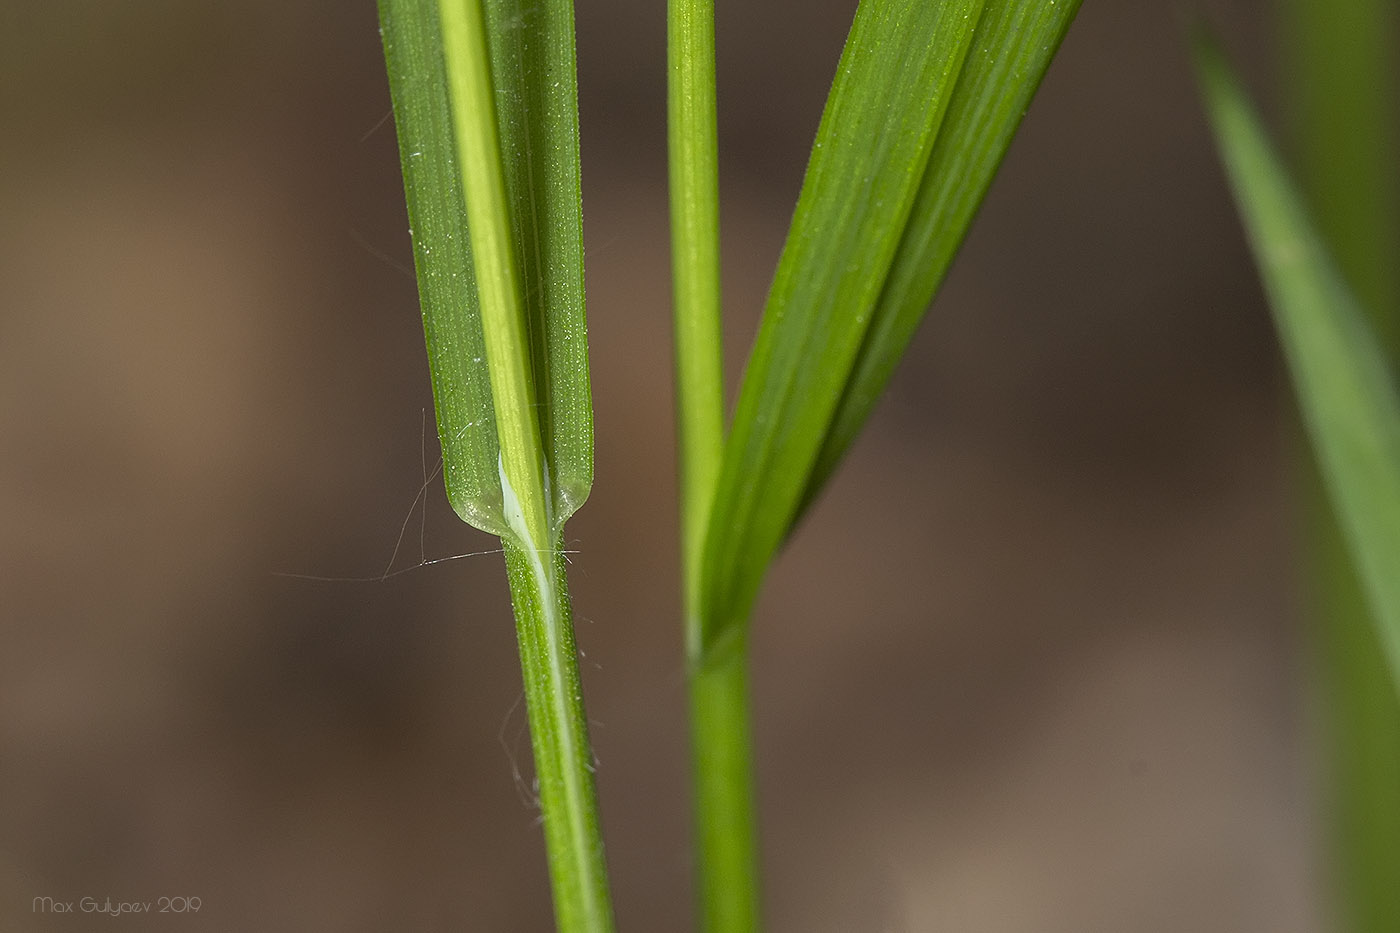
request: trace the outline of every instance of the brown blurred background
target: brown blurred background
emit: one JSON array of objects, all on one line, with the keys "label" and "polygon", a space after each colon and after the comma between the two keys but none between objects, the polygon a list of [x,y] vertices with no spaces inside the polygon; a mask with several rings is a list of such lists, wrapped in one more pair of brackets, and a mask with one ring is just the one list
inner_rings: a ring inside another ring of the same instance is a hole
[{"label": "brown blurred background", "polygon": [[[372,3],[62,2],[6,5],[0,21],[0,930],[547,931],[550,911],[504,575],[498,555],[439,563],[378,583],[278,576],[373,577],[383,571],[435,450],[424,356],[389,107]],[[1286,417],[1268,323],[1192,93],[1176,10],[1165,3],[1087,0],[938,303],[847,467],[771,575],[755,623],[755,695],[768,905],[774,932],[1287,933],[1323,930],[1316,767],[1294,573]],[[596,490],[570,528],[573,582],[619,923],[627,931],[685,931],[692,899],[675,541],[664,148],[664,3],[611,0],[578,6],[589,304],[598,436]],[[719,4],[726,297],[735,376],[776,257],[853,0]],[[395,568],[494,546],[451,516],[437,480],[409,523]],[[1258,87],[1271,87],[1273,30],[1265,0],[1206,3]],[[199,914],[128,920],[34,913],[40,897],[126,901],[200,897]]]}]

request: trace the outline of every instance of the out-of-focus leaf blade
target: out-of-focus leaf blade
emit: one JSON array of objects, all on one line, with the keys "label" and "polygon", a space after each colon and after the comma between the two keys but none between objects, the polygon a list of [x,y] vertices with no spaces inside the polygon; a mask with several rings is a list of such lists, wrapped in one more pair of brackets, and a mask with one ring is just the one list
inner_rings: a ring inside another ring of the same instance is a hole
[{"label": "out-of-focus leaf blade", "polygon": [[[546,468],[553,525],[559,525],[586,500],[592,481],[592,426],[584,301],[576,74],[572,6],[570,0],[487,0],[485,10],[502,161],[524,308],[534,400]],[[507,533],[499,474],[499,446],[460,171],[456,153],[437,2],[433,0],[380,0],[381,23],[399,140],[448,498],[462,519],[493,534]]]},{"label": "out-of-focus leaf blade", "polygon": [[[1400,5],[1393,0],[1278,0],[1279,18],[1285,34],[1279,46],[1288,53],[1283,67],[1296,153],[1292,175],[1311,207],[1315,229],[1328,245],[1334,260],[1366,311],[1389,360],[1400,361],[1400,196],[1400,73],[1400,46]],[[1388,927],[1400,929],[1399,910]],[[1395,903],[1400,906],[1400,885],[1396,885]]]},{"label": "out-of-focus leaf blade", "polygon": [[841,395],[913,202],[951,91],[982,8],[981,0],[863,0],[857,11],[817,133],[802,190],[742,386],[709,521],[702,574],[702,642],[708,646],[747,613],[768,562],[785,533]]},{"label": "out-of-focus leaf blade", "polygon": [[[1288,115],[1296,150],[1291,173],[1309,204],[1315,227],[1365,311],[1393,368],[1400,364],[1400,123],[1400,45],[1400,6],[1393,0],[1280,0],[1278,6]],[[1309,471],[1302,494],[1313,643],[1318,660],[1319,696],[1329,755],[1321,802],[1326,811],[1337,929],[1357,933],[1400,930],[1400,884],[1395,883],[1400,850],[1400,700],[1372,610],[1318,471]]]},{"label": "out-of-focus leaf blade", "polygon": [[830,425],[806,489],[802,511],[817,497],[878,402],[955,256],[1034,95],[1080,5],[1080,0],[1033,0],[988,0],[941,126],[911,214],[836,415]]},{"label": "out-of-focus leaf blade", "polygon": [[1400,398],[1387,359],[1361,308],[1336,269],[1239,82],[1212,41],[1199,35],[1195,45],[1197,72],[1217,141],[1269,300],[1304,419],[1330,497],[1373,610],[1394,680],[1400,690]]}]

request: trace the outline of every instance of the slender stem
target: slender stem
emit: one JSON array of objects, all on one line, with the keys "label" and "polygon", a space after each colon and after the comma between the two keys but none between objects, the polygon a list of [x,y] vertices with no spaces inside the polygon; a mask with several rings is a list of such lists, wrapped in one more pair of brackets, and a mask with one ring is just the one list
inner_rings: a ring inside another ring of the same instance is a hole
[{"label": "slender stem", "polygon": [[[1400,889],[1396,881],[1396,867],[1400,862],[1400,705],[1361,583],[1316,471],[1308,471],[1306,488],[1312,500],[1308,546],[1317,622],[1313,635],[1317,648],[1329,756],[1327,782],[1332,885],[1339,930],[1348,933],[1384,933],[1400,929]],[[1308,457],[1299,441],[1300,457]]]},{"label": "slender stem", "polygon": [[738,644],[718,658],[691,667],[689,674],[697,846],[699,861],[699,898],[702,912],[701,929],[710,933],[746,933],[760,929],[757,840],[752,774],[752,745],[749,726],[746,647]]},{"label": "slender stem", "polygon": [[692,657],[698,649],[698,592],[704,537],[723,450],[723,377],[719,255],[717,137],[713,0],[668,0],[668,110],[672,251],[685,600],[688,620],[688,645]]},{"label": "slender stem", "polygon": [[530,731],[546,839],[557,927],[563,933],[606,933],[614,928],[597,808],[592,758],[583,704],[562,550],[559,546],[545,552],[521,547],[503,538],[508,576],[514,607]]},{"label": "slender stem", "polygon": [[[1393,0],[1285,0],[1283,7],[1290,84],[1304,184],[1325,237],[1395,363],[1400,363],[1400,208],[1400,150],[1395,119],[1397,14]],[[1349,933],[1379,933],[1400,929],[1400,886],[1395,879],[1400,859],[1400,708],[1371,614],[1315,470],[1307,478],[1310,559],[1319,623],[1316,633],[1331,757],[1329,788],[1340,926]]]},{"label": "slender stem", "polygon": [[690,695],[699,897],[702,929],[715,933],[745,933],[759,929],[758,868],[745,644],[732,644],[719,656],[705,656],[701,646],[703,550],[723,452],[723,373],[720,295],[716,89],[713,0],[668,0],[668,119],[681,502],[683,586]]},{"label": "slender stem", "polygon": [[558,928],[565,933],[605,933],[614,929],[597,810],[596,795],[562,555],[546,492],[545,461],[535,399],[519,266],[514,252],[482,0],[439,0],[444,58],[473,256],[500,452],[499,467],[507,532],[502,536],[513,603]]}]

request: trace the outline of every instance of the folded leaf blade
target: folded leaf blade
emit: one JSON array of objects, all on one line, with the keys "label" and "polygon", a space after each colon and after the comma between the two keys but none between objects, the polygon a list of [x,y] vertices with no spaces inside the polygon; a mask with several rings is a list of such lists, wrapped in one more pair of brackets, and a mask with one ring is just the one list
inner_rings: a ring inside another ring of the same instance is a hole
[{"label": "folded leaf blade", "polygon": [[[592,482],[592,423],[584,300],[577,101],[572,4],[567,0],[489,0],[483,3],[499,155],[508,206],[510,249],[522,324],[518,340],[527,386],[520,399],[532,409],[527,417],[493,393],[461,173],[463,165],[454,144],[453,100],[445,67],[440,5],[434,0],[380,0],[380,13],[400,147],[448,498],[462,519],[495,535],[511,533],[503,505],[499,428],[530,421],[523,442],[541,451],[538,482],[548,494],[548,538],[586,499]],[[446,10],[459,13],[455,0]]]},{"label": "folded leaf blade", "polygon": [[703,643],[711,645],[746,615],[764,571],[792,519],[856,354],[913,201],[951,90],[983,6],[978,0],[864,0],[858,9],[819,128],[800,197],[740,393],[707,531],[702,588]]},{"label": "folded leaf blade", "polygon": [[581,194],[574,15],[572,0],[486,0],[485,6],[503,158],[517,257],[520,265],[540,434],[549,474],[552,518],[556,528],[585,501],[591,488],[593,431],[585,313]]},{"label": "folded leaf blade", "polygon": [[451,113],[437,5],[431,0],[380,0],[381,26],[397,132],[443,465],[444,480],[449,501],[462,520],[494,535],[506,534],[498,467],[499,448],[461,178],[454,149]]},{"label": "folded leaf blade", "polygon": [[877,404],[962,243],[1021,122],[1080,5],[1080,0],[1053,2],[1017,0],[988,0],[939,131],[911,214],[838,409],[830,425],[805,493],[802,511],[815,500]]}]

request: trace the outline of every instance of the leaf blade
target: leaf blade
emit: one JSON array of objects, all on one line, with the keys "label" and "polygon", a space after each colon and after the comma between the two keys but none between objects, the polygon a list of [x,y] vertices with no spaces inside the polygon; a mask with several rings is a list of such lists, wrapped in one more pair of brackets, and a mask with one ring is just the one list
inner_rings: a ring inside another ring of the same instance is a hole
[{"label": "leaf blade", "polygon": [[702,581],[702,642],[710,646],[748,610],[766,567],[786,531],[865,330],[883,273],[895,252],[955,76],[966,53],[983,3],[973,0],[865,0],[858,7],[816,137],[803,186],[741,390],[708,523]]},{"label": "leaf blade", "polygon": [[466,194],[465,205],[475,264],[479,311],[500,447],[499,469],[504,499],[504,515],[511,530],[525,546],[535,549],[546,546],[550,529],[545,493],[546,480],[532,361],[536,348],[530,337],[518,250],[514,230],[519,198],[508,195],[502,143],[496,112],[496,96],[484,7],[480,0],[438,0],[457,155]]},{"label": "leaf blade", "polygon": [[856,362],[813,469],[796,522],[824,488],[881,397],[953,261],[1038,88],[1080,6],[1080,0],[1065,0],[1059,3],[988,0],[932,151],[916,200]]},{"label": "leaf blade", "polygon": [[520,265],[539,431],[548,473],[552,524],[555,530],[586,501],[593,480],[593,424],[587,348],[574,12],[571,0],[485,0],[495,96],[517,259]]},{"label": "leaf blade", "polygon": [[454,148],[451,112],[437,9],[432,0],[380,0],[381,28],[398,139],[439,438],[443,454],[444,483],[450,504],[463,521],[496,536],[507,533],[497,461],[499,449],[469,234],[464,207],[465,201]]},{"label": "leaf blade", "polygon": [[[576,68],[570,0],[489,0],[483,3],[496,131],[510,225],[508,246],[524,318],[521,335],[510,340],[524,355],[528,417],[513,403],[511,419],[534,423],[521,435],[543,450],[542,481],[546,489],[549,536],[584,502],[591,487],[593,430],[584,297]],[[448,498],[463,521],[496,535],[510,533],[500,479],[499,417],[491,377],[461,171],[444,50],[439,5],[433,0],[380,0],[381,23],[396,120]],[[447,8],[460,14],[460,3]]]},{"label": "leaf blade", "polygon": [[1268,297],[1305,423],[1327,489],[1372,608],[1396,687],[1400,691],[1400,399],[1387,358],[1361,307],[1338,272],[1238,80],[1211,39],[1198,34],[1195,45],[1197,75],[1226,170]]}]

